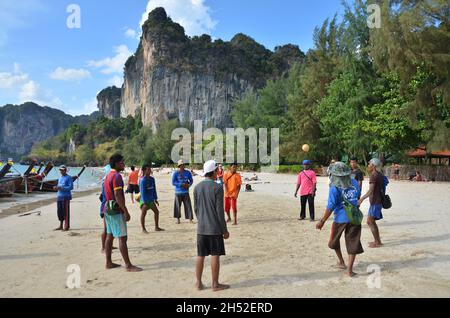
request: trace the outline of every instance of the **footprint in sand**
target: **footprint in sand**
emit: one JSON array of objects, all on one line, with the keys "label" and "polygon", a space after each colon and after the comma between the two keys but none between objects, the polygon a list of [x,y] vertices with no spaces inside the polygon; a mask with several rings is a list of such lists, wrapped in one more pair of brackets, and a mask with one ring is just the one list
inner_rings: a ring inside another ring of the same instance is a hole
[{"label": "footprint in sand", "polygon": [[412,252],[411,255],[411,256],[415,257],[413,256],[433,256],[435,255],[431,252],[423,250],[416,250]]},{"label": "footprint in sand", "polygon": [[81,236],[81,234],[76,232],[70,232],[69,231],[68,236]]}]

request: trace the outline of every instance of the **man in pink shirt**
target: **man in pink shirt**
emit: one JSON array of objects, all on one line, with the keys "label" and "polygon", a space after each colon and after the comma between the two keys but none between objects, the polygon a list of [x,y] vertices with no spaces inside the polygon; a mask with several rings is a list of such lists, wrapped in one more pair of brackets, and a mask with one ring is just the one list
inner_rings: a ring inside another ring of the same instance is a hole
[{"label": "man in pink shirt", "polygon": [[306,216],[306,202],[308,201],[310,217],[310,222],[314,221],[314,200],[316,189],[316,185],[317,181],[315,172],[311,168],[311,164],[310,160],[304,160],[302,164],[304,168],[299,174],[297,180],[297,184],[294,196],[297,197],[298,191],[300,187],[300,195],[301,209],[300,216],[299,220],[304,220]]}]

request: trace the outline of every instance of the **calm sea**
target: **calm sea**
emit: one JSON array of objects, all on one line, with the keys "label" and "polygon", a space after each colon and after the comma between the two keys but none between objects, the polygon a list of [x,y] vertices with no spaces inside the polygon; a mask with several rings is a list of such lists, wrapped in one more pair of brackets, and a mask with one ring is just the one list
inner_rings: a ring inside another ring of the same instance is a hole
[{"label": "calm sea", "polygon": [[[12,197],[6,198],[0,198],[0,214],[5,209],[20,204],[25,204],[40,201],[51,198],[56,198],[56,193],[45,193],[36,191],[29,194],[24,194],[14,193]],[[81,176],[74,182],[74,192],[83,191],[100,188],[104,174],[102,168],[95,168],[87,167]],[[29,167],[25,165],[14,164],[10,171],[13,174],[22,174]],[[54,167],[45,180],[59,179],[60,175],[58,167]],[[73,176],[78,174],[82,167],[68,167],[68,174]],[[43,167],[41,171],[42,172],[45,167]]]}]

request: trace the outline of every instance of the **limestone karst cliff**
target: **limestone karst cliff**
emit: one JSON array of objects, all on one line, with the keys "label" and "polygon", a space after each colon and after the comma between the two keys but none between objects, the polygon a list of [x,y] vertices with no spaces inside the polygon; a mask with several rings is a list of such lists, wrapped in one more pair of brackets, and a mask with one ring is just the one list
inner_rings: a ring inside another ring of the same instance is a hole
[{"label": "limestone karst cliff", "polygon": [[100,115],[110,119],[115,119],[120,118],[121,96],[121,89],[114,86],[106,88],[99,92],[97,96],[97,104],[99,109]]},{"label": "limestone karst cliff", "polygon": [[220,40],[212,41],[210,36],[206,35],[191,37],[186,36],[183,28],[169,18],[163,8],[158,8],[149,13],[148,19],[143,26],[141,39],[136,53],[125,63],[124,78],[121,95],[120,116],[125,117],[129,115],[135,116],[140,113],[144,124],[156,130],[161,121],[176,118],[181,122],[191,122],[201,119],[205,125],[222,128],[231,126],[231,107],[233,99],[240,98],[248,92],[264,86],[268,79],[279,77],[295,63],[303,61],[304,55],[297,46],[289,45],[277,47],[273,53],[244,34],[238,34],[228,42]]},{"label": "limestone karst cliff", "polygon": [[73,116],[66,114],[62,111],[48,107],[43,107],[31,102],[28,102],[21,105],[6,105],[0,108],[0,159],[11,157],[18,161],[22,155],[28,154],[34,144],[41,141],[46,140],[61,133],[72,124],[85,124],[90,120],[97,117],[97,112],[90,115],[85,115],[73,117]]}]

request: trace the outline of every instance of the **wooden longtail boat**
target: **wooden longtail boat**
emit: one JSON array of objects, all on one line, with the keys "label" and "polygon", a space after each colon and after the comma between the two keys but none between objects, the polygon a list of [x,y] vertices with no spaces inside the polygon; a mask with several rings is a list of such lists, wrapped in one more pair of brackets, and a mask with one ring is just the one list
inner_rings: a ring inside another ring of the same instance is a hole
[{"label": "wooden longtail boat", "polygon": [[[29,178],[33,185],[33,190],[37,191],[50,192],[56,192],[58,191],[53,188],[56,187],[58,183],[58,179],[48,180],[43,180],[36,177],[32,177],[34,178]],[[85,170],[87,166],[83,166],[83,167],[80,172],[76,176],[72,176],[72,180],[73,182],[77,180]]]},{"label": "wooden longtail boat", "polygon": [[[17,181],[16,184],[16,192],[21,193],[29,193],[33,191],[33,182],[30,180],[38,175],[38,173],[31,173],[31,172],[35,166],[35,163],[32,163],[24,173],[21,181]],[[41,170],[44,164],[42,162],[39,167],[38,172]]]},{"label": "wooden longtail boat", "polygon": [[12,164],[8,163],[0,170],[0,197],[10,197],[15,192],[17,183],[22,181],[22,176],[6,176],[6,175],[9,171],[11,168]]}]

